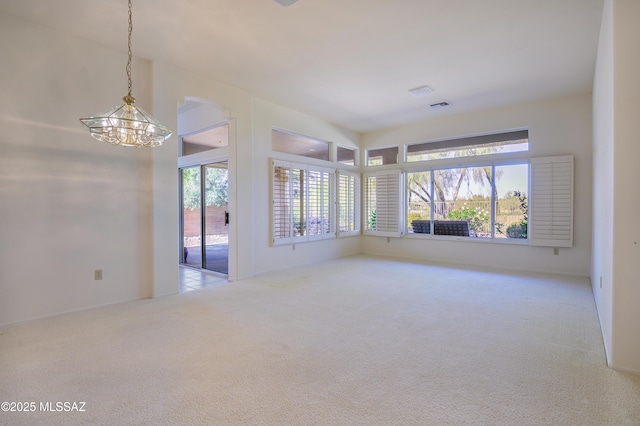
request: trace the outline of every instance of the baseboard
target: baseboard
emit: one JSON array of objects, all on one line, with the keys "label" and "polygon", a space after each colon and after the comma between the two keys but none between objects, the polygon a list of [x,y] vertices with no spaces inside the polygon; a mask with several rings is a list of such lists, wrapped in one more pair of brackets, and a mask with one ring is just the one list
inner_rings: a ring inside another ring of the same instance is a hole
[{"label": "baseboard", "polygon": [[5,328],[22,325],[41,320],[60,316],[73,313],[80,312],[103,307],[142,300],[151,299],[148,297],[144,297],[140,298],[135,298],[123,300],[88,306],[70,310],[54,313],[42,316],[36,317],[0,324],[0,329]]},{"label": "baseboard", "polygon": [[613,370],[617,372],[639,376],[640,376],[640,370],[631,369],[629,368],[616,366],[609,363],[609,367]]}]

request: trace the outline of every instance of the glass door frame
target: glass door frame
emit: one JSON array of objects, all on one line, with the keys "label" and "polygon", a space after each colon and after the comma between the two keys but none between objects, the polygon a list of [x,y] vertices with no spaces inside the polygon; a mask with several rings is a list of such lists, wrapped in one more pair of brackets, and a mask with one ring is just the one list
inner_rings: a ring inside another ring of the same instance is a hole
[{"label": "glass door frame", "polygon": [[[229,224],[228,273],[227,280],[236,281],[240,275],[248,276],[252,262],[252,257],[248,254],[248,259],[244,261],[241,275],[238,249],[239,241],[238,235],[239,231],[238,203],[237,190],[238,192],[237,169],[236,140],[237,140],[236,118],[226,116],[225,120],[220,122],[215,126],[228,124],[228,146],[197,153],[186,155],[178,154],[176,171],[177,185],[180,190],[180,170],[187,167],[226,161],[228,165],[228,181],[229,187],[228,198]],[[182,248],[182,224],[180,218],[177,224],[176,235],[180,240],[175,241],[176,258],[179,262],[183,259]],[[179,198],[176,202],[176,207],[180,211],[181,194],[177,194]],[[181,133],[180,138],[184,137]]]},{"label": "glass door frame", "polygon": [[[219,159],[221,160],[186,166],[178,168],[179,184],[179,242],[179,263],[184,266],[202,270],[206,270],[228,276],[229,274],[229,264],[228,247],[227,250],[226,263],[226,272],[210,269],[207,265],[207,226],[206,221],[207,215],[206,194],[207,190],[206,185],[207,168],[223,168],[228,171],[228,159]],[[184,170],[198,168],[200,183],[199,197],[200,199],[199,208],[200,260],[199,266],[186,264],[185,248],[184,197]],[[225,215],[225,226],[229,226],[229,200],[227,199]],[[225,163],[227,167],[215,167],[215,165]],[[229,242],[229,229],[227,228],[227,248]],[[227,193],[229,188],[227,182]]]},{"label": "glass door frame", "polygon": [[200,176],[200,201],[199,205],[200,215],[199,232],[201,240],[200,243],[200,253],[202,256],[202,248],[203,244],[202,237],[203,230],[202,215],[203,194],[202,189],[203,188],[202,181],[202,165],[197,164],[178,168],[179,190],[179,263],[184,266],[193,268],[202,269],[203,263],[201,257],[199,266],[193,266],[186,263],[185,248],[185,234],[184,230],[185,226],[184,205],[184,170],[187,169],[198,168],[198,172]]}]

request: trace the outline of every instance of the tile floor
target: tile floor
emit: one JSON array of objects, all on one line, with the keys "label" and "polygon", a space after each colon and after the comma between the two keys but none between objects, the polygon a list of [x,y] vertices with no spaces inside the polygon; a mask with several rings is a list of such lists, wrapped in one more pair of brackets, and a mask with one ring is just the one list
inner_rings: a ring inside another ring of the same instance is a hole
[{"label": "tile floor", "polygon": [[179,271],[180,287],[179,292],[185,292],[200,289],[212,287],[228,283],[227,277],[210,272],[183,266],[179,266]]}]

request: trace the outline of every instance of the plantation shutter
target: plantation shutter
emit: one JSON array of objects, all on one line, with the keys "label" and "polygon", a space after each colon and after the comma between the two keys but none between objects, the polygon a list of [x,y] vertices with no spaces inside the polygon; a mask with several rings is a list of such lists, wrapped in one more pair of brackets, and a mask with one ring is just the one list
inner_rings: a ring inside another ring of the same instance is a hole
[{"label": "plantation shutter", "polygon": [[291,185],[292,170],[290,165],[286,164],[273,162],[271,181],[272,181],[272,244],[279,244],[290,243],[292,235],[292,217],[291,212],[292,208]]},{"label": "plantation shutter", "polygon": [[272,211],[272,237],[271,241],[273,245],[288,244],[335,237],[335,170],[308,165],[272,160],[271,185]]},{"label": "plantation shutter", "polygon": [[400,171],[387,171],[365,175],[365,220],[367,224],[365,228],[365,233],[372,235],[392,237],[398,237],[402,235],[401,226],[401,219],[402,193],[400,185],[402,180]]},{"label": "plantation shutter", "polygon": [[333,177],[336,175],[334,170],[309,166],[308,168],[306,181],[307,185],[306,218],[306,234],[309,240],[316,239],[322,239],[335,236],[333,221],[334,223],[333,205],[332,200],[334,199],[333,188]]},{"label": "plantation shutter", "polygon": [[338,171],[338,235],[352,235],[359,234],[360,230],[360,177],[358,174],[341,171]]},{"label": "plantation shutter", "polygon": [[529,219],[529,240],[531,245],[557,247],[573,247],[573,169],[574,163],[573,156],[560,156],[558,157],[531,158],[531,189]]}]

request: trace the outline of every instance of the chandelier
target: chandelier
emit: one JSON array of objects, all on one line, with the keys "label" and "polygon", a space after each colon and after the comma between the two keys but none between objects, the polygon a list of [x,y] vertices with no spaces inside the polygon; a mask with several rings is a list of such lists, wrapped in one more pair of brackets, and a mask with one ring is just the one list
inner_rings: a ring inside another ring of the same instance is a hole
[{"label": "chandelier", "polygon": [[132,45],[131,41],[132,29],[132,1],[128,0],[128,61],[126,67],[128,82],[128,94],[123,97],[124,104],[113,108],[107,112],[86,118],[81,118],[80,121],[89,128],[91,136],[97,140],[125,147],[155,147],[160,145],[171,136],[172,130],[161,124],[150,115],[134,105],[135,99],[132,95],[131,65],[132,59]]}]

